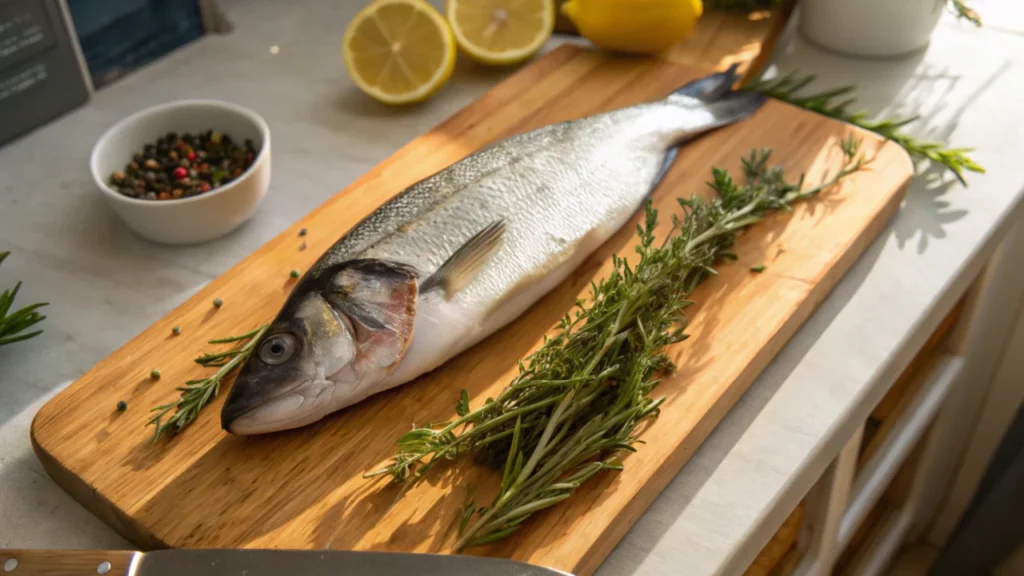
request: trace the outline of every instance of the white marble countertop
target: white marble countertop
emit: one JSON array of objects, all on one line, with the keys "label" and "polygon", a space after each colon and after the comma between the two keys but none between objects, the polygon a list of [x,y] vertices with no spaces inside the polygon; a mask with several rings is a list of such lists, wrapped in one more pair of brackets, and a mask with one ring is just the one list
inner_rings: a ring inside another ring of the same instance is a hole
[{"label": "white marble countertop", "polygon": [[[454,79],[438,97],[411,111],[393,110],[366,100],[352,88],[340,62],[339,39],[354,7],[341,2],[319,1],[299,10],[272,0],[252,0],[227,6],[236,31],[229,36],[205,38],[99,92],[87,105],[0,150],[0,249],[14,251],[3,267],[1,284],[23,279],[25,301],[50,301],[44,334],[30,344],[0,348],[0,547],[123,548],[129,544],[69,498],[45,475],[29,448],[28,428],[33,414],[46,399],[202,286],[410,140],[482,94],[507,73],[460,63]],[[980,31],[947,17],[926,53],[898,61],[860,61],[822,53],[795,39],[782,47],[777,59],[779,68],[818,72],[822,86],[856,83],[863,104],[872,111],[920,114],[924,119],[911,131],[977,149],[975,157],[989,173],[969,176],[969,188],[924,174],[916,179],[899,214],[607,559],[600,575],[740,573],[751,558],[740,546],[757,528],[780,522],[821,470],[821,455],[838,453],[840,438],[858,424],[898,369],[896,351],[917,346],[980,268],[1018,213],[1024,182],[1024,73],[1024,16],[1012,0],[976,2],[989,24]],[[251,222],[231,236],[201,247],[167,248],[140,241],[102,203],[87,172],[87,157],[95,140],[112,122],[144,106],[183,97],[217,97],[252,107],[267,119],[275,139],[274,175],[269,198]]]}]

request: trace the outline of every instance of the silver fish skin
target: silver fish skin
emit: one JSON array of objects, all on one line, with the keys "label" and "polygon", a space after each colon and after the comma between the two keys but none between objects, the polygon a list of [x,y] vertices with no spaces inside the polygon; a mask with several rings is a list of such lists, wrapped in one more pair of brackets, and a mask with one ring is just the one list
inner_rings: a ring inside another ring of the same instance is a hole
[{"label": "silver fish skin", "polygon": [[304,426],[377,393],[402,384],[432,370],[516,318],[564,279],[588,256],[631,219],[660,180],[676,146],[710,130],[746,118],[762,105],[762,96],[728,90],[736,76],[733,71],[702,78],[661,100],[551,125],[502,140],[407,188],[347,232],[305,273],[241,370],[221,413],[222,428],[236,435],[260,434]]}]

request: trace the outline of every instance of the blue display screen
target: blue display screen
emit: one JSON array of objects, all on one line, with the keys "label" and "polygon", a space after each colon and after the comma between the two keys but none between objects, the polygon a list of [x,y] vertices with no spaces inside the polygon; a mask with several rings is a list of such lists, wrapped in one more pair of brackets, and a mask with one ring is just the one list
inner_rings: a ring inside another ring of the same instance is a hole
[{"label": "blue display screen", "polygon": [[68,0],[67,3],[93,83],[97,89],[170,52],[201,37],[205,33],[198,0]]}]

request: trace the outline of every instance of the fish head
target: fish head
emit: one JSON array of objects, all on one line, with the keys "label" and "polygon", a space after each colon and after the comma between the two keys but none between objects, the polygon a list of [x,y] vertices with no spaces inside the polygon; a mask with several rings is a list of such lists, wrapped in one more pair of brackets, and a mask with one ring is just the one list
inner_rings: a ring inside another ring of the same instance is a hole
[{"label": "fish head", "polygon": [[338,269],[300,283],[275,320],[253,348],[253,352],[241,368],[221,413],[222,427],[231,433],[241,435],[259,434],[300,427],[321,419],[324,415],[359,401],[374,391],[374,387],[393,373],[411,342],[414,324],[417,287],[415,275],[407,268],[377,261],[353,261]]},{"label": "fish head", "polygon": [[225,429],[235,434],[255,434],[297,427],[313,422],[322,416],[322,405],[328,398],[323,394],[330,391],[327,376],[339,371],[356,357],[356,345],[352,329],[319,292],[311,292],[296,301],[293,312],[279,316],[254,346],[253,352],[241,368],[222,412],[222,424]]}]

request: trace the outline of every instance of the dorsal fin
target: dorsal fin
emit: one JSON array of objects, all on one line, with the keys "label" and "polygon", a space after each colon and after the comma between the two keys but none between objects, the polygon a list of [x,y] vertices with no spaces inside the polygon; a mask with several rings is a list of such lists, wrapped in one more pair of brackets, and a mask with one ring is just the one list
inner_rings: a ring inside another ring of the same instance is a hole
[{"label": "dorsal fin", "polygon": [[446,298],[450,298],[473,279],[486,262],[501,246],[506,224],[504,219],[500,219],[493,222],[476,234],[458,249],[439,267],[437,271],[421,283],[419,289],[422,294],[438,287],[444,290]]}]

